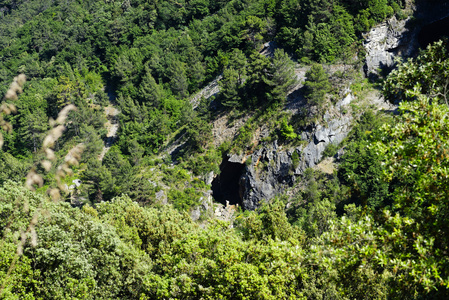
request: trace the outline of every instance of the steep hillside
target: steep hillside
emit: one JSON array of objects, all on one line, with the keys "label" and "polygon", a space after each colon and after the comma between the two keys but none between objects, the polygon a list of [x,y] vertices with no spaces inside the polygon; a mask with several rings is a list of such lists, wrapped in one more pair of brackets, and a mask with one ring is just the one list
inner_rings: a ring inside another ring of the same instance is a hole
[{"label": "steep hillside", "polygon": [[4,95],[0,110],[0,299],[449,299],[449,116],[448,112],[449,44],[444,26],[449,10],[445,1],[371,0],[276,0],[106,1],[0,0],[0,90]]}]

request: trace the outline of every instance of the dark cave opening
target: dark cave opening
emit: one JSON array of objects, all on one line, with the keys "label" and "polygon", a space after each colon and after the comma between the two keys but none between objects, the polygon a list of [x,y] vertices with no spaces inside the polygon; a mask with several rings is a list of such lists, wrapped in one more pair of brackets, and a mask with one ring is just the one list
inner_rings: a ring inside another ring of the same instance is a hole
[{"label": "dark cave opening", "polygon": [[228,200],[230,205],[234,205],[238,204],[242,208],[242,199],[240,193],[240,179],[243,172],[245,168],[245,164],[239,163],[230,162],[228,157],[226,156],[223,160],[220,166],[221,171],[219,175],[215,177],[212,183],[213,198],[218,202],[225,205]]},{"label": "dark cave opening", "polygon": [[429,24],[424,26],[421,30],[418,36],[418,41],[421,48],[426,48],[428,45],[441,39],[444,37],[449,37],[449,16],[438,21]]}]

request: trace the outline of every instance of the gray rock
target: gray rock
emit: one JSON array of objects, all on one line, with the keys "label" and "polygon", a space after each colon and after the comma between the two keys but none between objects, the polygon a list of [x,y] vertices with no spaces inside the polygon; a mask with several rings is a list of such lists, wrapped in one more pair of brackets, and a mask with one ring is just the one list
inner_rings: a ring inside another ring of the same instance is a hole
[{"label": "gray rock", "polygon": [[340,103],[339,108],[340,108],[347,105],[351,103],[351,102],[354,98],[352,94],[350,93],[348,93],[345,97]]},{"label": "gray rock", "polygon": [[[352,118],[349,114],[338,118],[332,117],[328,112],[328,121],[327,126],[317,125],[315,129],[310,132],[305,132],[301,133],[302,140],[307,141],[306,145],[294,148],[284,149],[278,146],[277,141],[267,145],[251,154],[251,164],[246,166],[244,173],[241,177],[239,182],[240,186],[240,192],[243,208],[247,210],[253,210],[259,207],[263,201],[266,201],[285,191],[287,188],[293,186],[297,176],[302,174],[308,168],[314,167],[321,161],[323,152],[330,143],[338,144],[346,137],[350,130]],[[296,151],[299,155],[299,161],[294,164],[292,156]],[[234,160],[239,162],[245,159],[239,157]],[[346,97],[339,102],[339,104],[345,101],[349,101]]]},{"label": "gray rock", "polygon": [[205,211],[209,210],[209,207],[211,207],[213,202],[212,201],[212,191],[210,190],[208,191],[203,193],[203,198],[202,196],[200,200],[202,208]]},{"label": "gray rock", "polygon": [[218,218],[222,216],[222,207],[218,207],[216,208],[214,213],[215,217],[219,217]]},{"label": "gray rock", "polygon": [[386,22],[384,22],[371,29],[371,30],[367,35],[364,44],[366,51],[366,67],[367,75],[376,75],[379,68],[391,68],[394,64],[394,57],[398,55],[399,49],[404,52],[409,52],[413,50],[407,47],[410,40],[409,30],[405,26],[408,19],[399,21],[394,16]]},{"label": "gray rock", "polygon": [[244,209],[253,210],[260,206],[261,201],[271,199],[293,183],[294,179],[294,174],[292,168],[292,159],[291,161],[292,149],[281,151],[276,142],[267,146],[254,152],[251,156],[251,165],[247,166],[244,173],[240,179],[240,192],[242,199],[242,204]]},{"label": "gray rock", "polygon": [[245,159],[245,155],[239,155],[235,154],[231,155],[228,159],[229,162],[236,163],[240,163],[244,162],[244,161],[246,158]]},{"label": "gray rock", "polygon": [[202,199],[199,200],[202,201],[201,208],[202,210],[207,211],[209,209],[209,205],[208,201],[206,201]]},{"label": "gray rock", "polygon": [[212,171],[208,173],[205,177],[205,181],[206,185],[210,185],[209,186],[211,185],[214,178],[214,172]]},{"label": "gray rock", "polygon": [[309,134],[306,132],[304,131],[300,133],[301,140],[308,140],[309,138]]},{"label": "gray rock", "polygon": [[326,147],[326,145],[330,142],[319,142],[321,143],[310,142],[310,143],[306,145],[302,152],[303,153],[302,158],[302,170],[305,170],[306,168],[310,168],[314,166],[321,160],[322,154],[322,153]]},{"label": "gray rock", "polygon": [[78,187],[81,185],[82,181],[80,179],[76,179],[71,182],[74,183],[75,186]]},{"label": "gray rock", "polygon": [[192,220],[195,221],[197,221],[201,216],[201,211],[199,207],[196,207],[196,208],[190,211],[190,215]]},{"label": "gray rock", "polygon": [[159,202],[160,200],[163,205],[167,204],[167,200],[164,190],[162,190],[158,191],[155,195],[156,198]]},{"label": "gray rock", "polygon": [[315,144],[317,144],[321,142],[323,142],[325,143],[329,141],[328,134],[329,136],[329,131],[328,129],[323,127],[320,125],[318,125],[315,132],[314,137],[315,135]]}]

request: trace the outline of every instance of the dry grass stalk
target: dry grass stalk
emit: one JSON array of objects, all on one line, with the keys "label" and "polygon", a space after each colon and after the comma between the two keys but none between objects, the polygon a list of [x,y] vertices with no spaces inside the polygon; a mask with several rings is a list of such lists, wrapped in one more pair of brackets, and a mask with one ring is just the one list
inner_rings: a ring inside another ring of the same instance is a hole
[{"label": "dry grass stalk", "polygon": [[[65,176],[74,174],[70,167],[71,166],[77,166],[79,163],[80,158],[81,160],[81,155],[84,149],[84,144],[80,143],[70,150],[68,154],[66,156],[64,160],[64,163],[59,166],[58,166],[56,174],[56,180],[58,184],[58,188],[62,191],[67,192],[66,186],[62,183],[62,180]],[[59,196],[56,192],[52,192],[56,194],[52,195],[53,200],[58,200],[54,198]]]},{"label": "dry grass stalk", "polygon": [[[52,161],[56,160],[53,148],[56,142],[62,135],[65,128],[64,124],[69,112],[77,108],[70,104],[62,109],[56,120],[50,120],[50,125],[52,128],[44,139],[42,149],[47,158],[40,163],[47,173],[52,169]],[[46,212],[42,210],[41,203],[25,231],[21,230],[20,235],[20,240],[18,241],[16,253],[0,288],[0,299],[2,295],[8,278],[9,278],[17,260],[23,253],[23,249],[28,239],[33,247],[37,246],[38,238],[35,228],[38,222],[38,218],[39,214],[44,215]],[[73,174],[69,166],[78,165],[82,153],[84,149],[83,143],[77,145],[69,151],[64,160],[64,163],[57,167],[56,174],[56,179],[59,187],[51,189],[48,192],[52,199],[56,201],[61,197],[60,191],[67,190],[62,183],[62,179],[68,174]],[[13,100],[17,99],[17,94],[21,92],[26,79],[25,75],[21,74],[15,78],[4,99]],[[42,176],[36,172],[36,166],[34,166],[27,175],[25,185],[29,190],[35,190],[35,186],[42,187],[44,182]],[[13,104],[3,103],[0,107],[0,126],[7,131],[11,131],[12,127],[10,123],[6,122],[3,118],[3,114],[9,114],[16,111],[16,107]],[[29,203],[25,200],[23,208],[25,212],[29,212]],[[0,149],[3,144],[3,137],[0,132]]]},{"label": "dry grass stalk", "polygon": [[[63,108],[58,115],[57,120],[50,119],[49,123],[52,128],[50,130],[48,134],[43,141],[42,149],[45,154],[47,159],[40,162],[40,163],[46,172],[50,171],[52,167],[52,161],[56,160],[53,148],[56,142],[62,135],[65,129],[65,125],[64,124],[70,111],[77,109],[74,105],[70,104]],[[36,167],[32,168],[27,176],[25,184],[27,188],[31,190],[35,190],[35,186],[42,187],[43,185],[43,179],[41,175],[36,172]],[[61,174],[58,167],[56,174],[56,178],[59,186],[62,178],[69,172],[65,172],[65,174]],[[53,199],[58,200],[60,196],[56,193],[51,193]],[[77,145],[75,148],[79,146]]]},{"label": "dry grass stalk", "polygon": [[[16,100],[19,94],[23,92],[23,87],[26,81],[26,76],[23,74],[21,74],[14,78],[14,79],[5,95],[4,100]],[[7,132],[11,132],[12,128],[11,124],[5,120],[2,116],[11,114],[16,112],[16,108],[14,104],[3,102],[0,106],[0,127]],[[0,131],[0,148],[2,148],[4,141],[3,136]]]}]

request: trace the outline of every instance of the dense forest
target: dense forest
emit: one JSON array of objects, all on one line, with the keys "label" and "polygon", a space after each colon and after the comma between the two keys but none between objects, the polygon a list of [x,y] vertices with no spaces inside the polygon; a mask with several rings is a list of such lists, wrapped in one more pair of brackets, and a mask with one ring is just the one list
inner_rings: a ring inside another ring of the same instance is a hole
[{"label": "dense forest", "polygon": [[[449,137],[448,100],[449,44],[447,38],[430,45],[413,58],[398,62],[393,71],[368,80],[363,72],[365,33],[387,19],[413,20],[413,1],[391,0],[206,0],[110,1],[0,0],[0,93],[4,98],[0,110],[0,299],[449,299]],[[301,133],[328,121],[323,116],[337,101],[348,84],[359,101],[373,90],[381,91],[385,100],[398,105],[394,112],[353,104],[348,112],[354,119],[350,132],[340,145],[332,144],[324,150],[324,157],[339,157],[334,170],[328,174],[312,167],[300,174],[292,189],[260,204],[254,212],[236,207],[231,219],[218,218],[207,212],[195,219],[191,215],[211,188],[209,174],[219,174],[222,159],[232,153],[248,153],[273,141],[285,148],[303,143]],[[225,114],[229,126],[244,120],[233,138],[217,142],[213,124]],[[287,98],[297,86],[304,103],[294,116],[285,112]],[[219,92],[208,98],[200,92],[212,82],[217,82]],[[254,142],[262,127],[269,132],[262,140]],[[298,82],[299,71],[305,70],[305,82]]]}]

